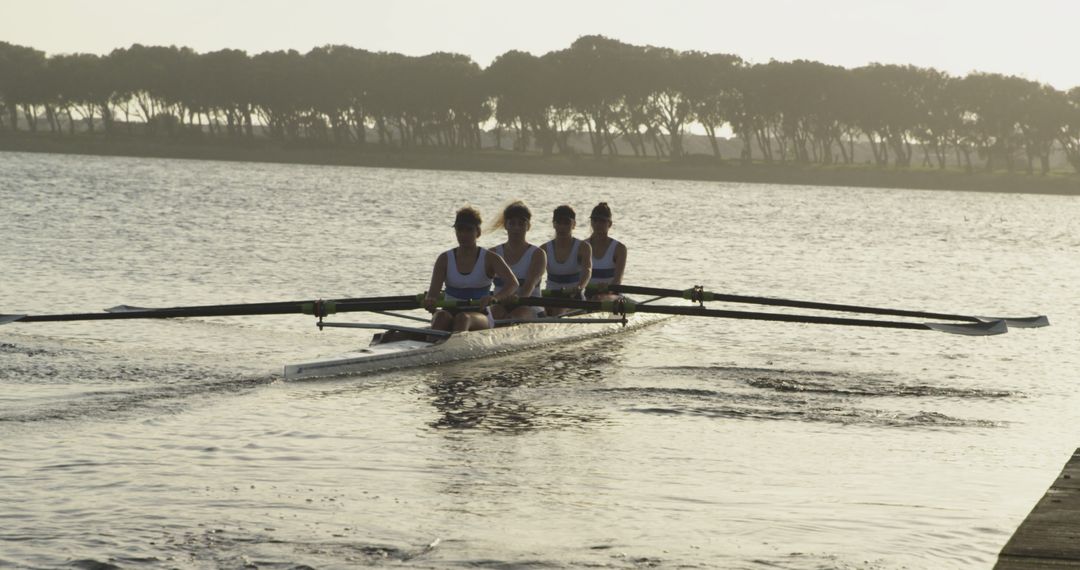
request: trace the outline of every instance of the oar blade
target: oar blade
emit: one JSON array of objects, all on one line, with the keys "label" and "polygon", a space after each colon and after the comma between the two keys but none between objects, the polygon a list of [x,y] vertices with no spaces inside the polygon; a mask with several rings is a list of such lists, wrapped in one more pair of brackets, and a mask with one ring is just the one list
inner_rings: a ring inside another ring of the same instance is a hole
[{"label": "oar blade", "polygon": [[927,328],[940,332],[970,336],[985,336],[1003,334],[1008,332],[1008,327],[1005,321],[1001,319],[976,323],[924,323]]},{"label": "oar blade", "polygon": [[1037,328],[1046,327],[1050,325],[1048,317],[1044,315],[1029,317],[1010,317],[1006,318],[996,317],[978,317],[979,321],[990,322],[1000,320],[1004,321],[1009,328]]},{"label": "oar blade", "polygon": [[127,305],[119,305],[109,308],[105,309],[105,312],[110,313],[120,313],[139,312],[152,310],[152,309],[143,307],[139,307]]},{"label": "oar blade", "polygon": [[0,314],[0,325],[18,321],[26,317],[28,315],[22,314]]}]

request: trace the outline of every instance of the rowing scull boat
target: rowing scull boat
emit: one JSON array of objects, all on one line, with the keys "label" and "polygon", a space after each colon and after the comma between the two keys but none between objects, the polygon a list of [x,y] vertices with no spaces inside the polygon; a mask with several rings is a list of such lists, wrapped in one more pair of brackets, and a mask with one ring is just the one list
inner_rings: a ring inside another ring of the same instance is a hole
[{"label": "rowing scull boat", "polygon": [[[437,341],[419,339],[419,335],[405,339],[383,340],[392,336],[377,334],[368,347],[329,358],[285,365],[284,376],[287,380],[366,373],[396,369],[434,365],[454,361],[474,359],[615,334],[636,329],[665,320],[671,316],[648,314],[632,314],[624,318],[608,313],[593,313],[582,315],[550,318],[537,321],[518,322],[494,328],[453,334]],[[384,328],[402,330],[398,326]],[[337,326],[349,326],[347,322]],[[323,326],[334,326],[332,322]],[[362,327],[372,328],[369,324]]]}]

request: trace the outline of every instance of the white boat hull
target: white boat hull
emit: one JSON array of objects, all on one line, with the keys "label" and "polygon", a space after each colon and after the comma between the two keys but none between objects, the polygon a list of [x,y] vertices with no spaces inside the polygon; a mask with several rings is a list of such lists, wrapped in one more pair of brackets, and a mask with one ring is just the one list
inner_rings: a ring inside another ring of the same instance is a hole
[{"label": "white boat hull", "polygon": [[[662,315],[636,314],[628,316],[625,327],[622,323],[574,323],[575,317],[565,317],[564,322],[536,324],[527,323],[471,332],[455,334],[440,343],[406,340],[374,344],[361,350],[315,361],[287,364],[284,368],[284,377],[288,380],[354,374],[431,365],[454,361],[472,359],[530,349],[553,344],[615,334],[635,329],[670,318]],[[590,314],[581,318],[594,319],[611,315]]]}]

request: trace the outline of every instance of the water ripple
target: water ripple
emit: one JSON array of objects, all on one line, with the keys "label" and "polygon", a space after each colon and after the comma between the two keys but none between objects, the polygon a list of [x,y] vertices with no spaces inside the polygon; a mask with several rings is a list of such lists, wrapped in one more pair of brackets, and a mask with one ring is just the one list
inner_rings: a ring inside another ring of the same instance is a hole
[{"label": "water ripple", "polygon": [[[771,420],[833,423],[837,424],[908,428],[984,428],[1006,426],[1006,422],[985,419],[956,417],[939,412],[920,410],[912,412],[868,408],[852,405],[827,404],[821,401],[787,397],[713,390],[642,387],[598,389],[597,392],[611,394],[631,403],[624,409],[629,412],[669,416],[695,416],[726,419]],[[641,400],[653,400],[651,404],[641,404]]]}]

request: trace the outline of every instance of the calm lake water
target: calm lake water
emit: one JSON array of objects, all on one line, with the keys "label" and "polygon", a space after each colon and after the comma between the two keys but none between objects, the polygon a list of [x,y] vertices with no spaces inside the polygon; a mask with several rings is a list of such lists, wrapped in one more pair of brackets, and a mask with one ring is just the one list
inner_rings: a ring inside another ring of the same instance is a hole
[{"label": "calm lake water", "polygon": [[[1048,314],[1054,326],[991,337],[965,337],[929,332],[683,318],[619,337],[469,363],[330,380],[282,382],[281,365],[364,346],[370,334],[346,329],[317,330],[311,316],[288,316],[2,325],[0,337],[0,568],[350,568],[362,565],[419,568],[986,568],[1079,444],[1080,198],[1069,197],[613,179],[0,153],[0,313],[81,312],[119,305],[164,306],[416,293],[426,288],[435,256],[453,245],[452,212],[470,202],[490,219],[509,200],[523,198],[535,208],[534,243],[550,238],[550,209],[568,202],[583,216],[600,199],[610,202],[617,216],[612,234],[629,245],[628,283],[680,288],[700,284],[717,291],[956,313],[1013,316]],[[505,236],[491,231],[480,242],[493,246]]]}]

